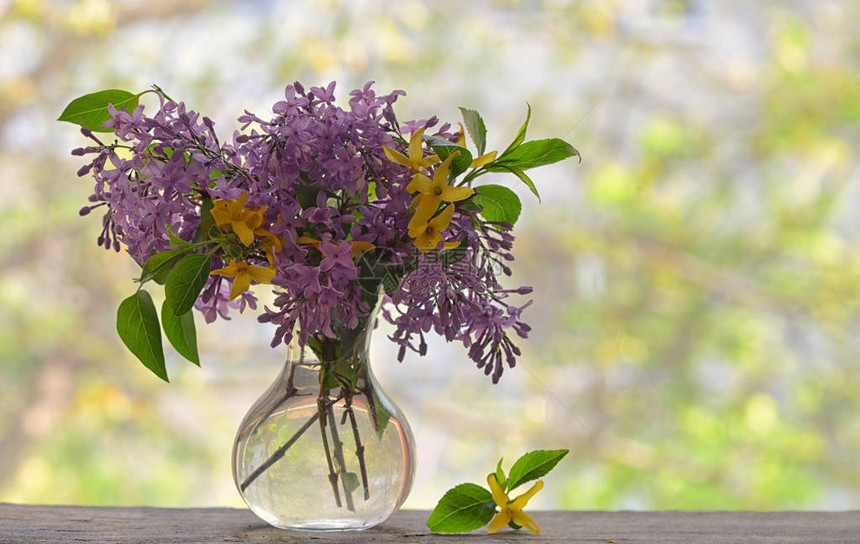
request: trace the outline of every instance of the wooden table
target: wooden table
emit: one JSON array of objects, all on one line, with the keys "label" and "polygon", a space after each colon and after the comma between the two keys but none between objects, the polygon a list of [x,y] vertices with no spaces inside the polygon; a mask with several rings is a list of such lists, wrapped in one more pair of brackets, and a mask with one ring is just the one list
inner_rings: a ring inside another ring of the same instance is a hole
[{"label": "wooden table", "polygon": [[415,544],[461,542],[472,544],[491,542],[519,541],[537,543],[585,543],[608,544],[645,543],[702,543],[717,544],[792,543],[803,544],[826,543],[860,543],[860,511],[846,512],[609,512],[546,511],[532,512],[543,530],[541,536],[505,529],[493,536],[480,531],[464,535],[433,535],[424,525],[429,514],[425,511],[400,511],[385,523],[368,531],[343,533],[310,533],[282,531],[269,527],[247,510],[220,508],[171,509],[150,508],[33,506],[0,503],[0,543],[138,543],[142,544],[247,542],[384,543],[405,542]]}]

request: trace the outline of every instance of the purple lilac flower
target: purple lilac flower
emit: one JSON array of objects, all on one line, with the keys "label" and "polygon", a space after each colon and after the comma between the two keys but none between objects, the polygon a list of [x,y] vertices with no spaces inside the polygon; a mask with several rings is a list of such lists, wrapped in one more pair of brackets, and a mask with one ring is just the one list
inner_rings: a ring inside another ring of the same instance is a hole
[{"label": "purple lilac flower", "polygon": [[[113,129],[118,142],[108,145],[86,130],[82,132],[96,144],[73,151],[74,155],[93,155],[92,160],[78,174],[96,180],[89,205],[81,209],[82,216],[96,209],[105,209],[99,244],[118,251],[123,246],[141,266],[151,255],[173,248],[171,233],[187,242],[200,240],[204,201],[236,201],[247,196],[246,209],[263,210],[263,223],[252,244],[233,246],[249,264],[274,267],[275,302],[261,310],[259,320],[276,325],[272,346],[291,341],[295,333],[302,344],[311,336],[335,338],[337,329],[365,326],[374,309],[365,283],[378,287],[384,275],[395,278],[396,288],[383,298],[382,316],[396,327],[390,338],[400,346],[400,360],[408,349],[426,355],[426,334],[431,332],[462,343],[474,363],[497,382],[505,366],[513,367],[520,352],[508,332],[525,339],[530,329],[520,318],[530,301],[518,306],[508,302],[509,296],[529,294],[531,288],[502,289],[496,274],[509,275],[513,237],[507,224],[489,224],[472,212],[459,210],[446,231],[446,240],[463,240],[460,248],[447,252],[425,254],[416,250],[406,228],[412,216],[412,194],[405,189],[413,177],[410,169],[385,159],[382,146],[397,147],[403,134],[439,125],[436,117],[399,124],[391,107],[403,91],[378,96],[370,83],[350,93],[347,110],[335,104],[335,83],[306,90],[299,82],[285,87],[284,98],[272,107],[274,116],[267,120],[247,111],[238,119],[242,129],[222,143],[211,120],[158,93],[160,107],[149,117],[142,104],[130,113],[109,108],[111,119],[103,125]],[[212,275],[194,305],[207,322],[228,318],[231,311],[257,308],[256,298],[248,291],[229,301],[232,278]],[[228,255],[226,246],[212,249],[212,270],[222,269],[236,255]],[[447,122],[435,129],[435,135],[455,142],[457,135]],[[354,242],[372,244],[361,259],[353,255]],[[264,253],[262,241],[277,238],[277,248]],[[131,148],[127,159],[115,152],[119,145]]]}]

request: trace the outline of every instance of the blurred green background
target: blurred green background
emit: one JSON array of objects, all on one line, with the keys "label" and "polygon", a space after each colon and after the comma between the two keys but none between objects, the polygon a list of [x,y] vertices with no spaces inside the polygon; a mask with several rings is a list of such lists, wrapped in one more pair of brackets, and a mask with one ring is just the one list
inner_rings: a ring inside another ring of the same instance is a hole
[{"label": "blurred green background", "polygon": [[481,482],[500,456],[510,461],[531,448],[572,449],[532,504],[540,508],[619,509],[860,509],[860,192],[857,145],[860,136],[860,3],[855,1],[563,0],[388,1],[0,0],[0,501],[116,505],[241,505],[230,475],[230,447],[239,420],[280,369],[281,354],[267,348],[271,332],[248,315],[202,328],[201,370],[172,357],[168,362],[173,384],[161,383],[128,354],[114,333],[115,306],[133,289],[134,266],[127,257],[96,248],[100,220],[77,215],[93,184],[74,175],[82,162],[68,153],[84,141],[73,126],[53,121],[73,97],[109,87],[140,91],[154,83],[211,117],[226,137],[245,107],[264,115],[294,79],[311,86],[338,80],[339,97],[370,79],[379,90],[404,89],[409,95],[397,104],[400,119],[438,116],[457,122],[459,104],[479,110],[487,121],[490,149],[504,148],[532,104],[532,137],[564,137],[583,153],[582,165],[573,161],[534,171],[543,204],[515,185],[525,204],[519,228],[514,282],[537,287],[528,319],[535,329],[519,365],[494,386],[454,347],[437,340],[427,356],[398,364],[384,328],[377,331],[372,350],[379,379],[410,417],[418,442],[418,476],[407,507],[430,508],[448,488],[463,481]]}]

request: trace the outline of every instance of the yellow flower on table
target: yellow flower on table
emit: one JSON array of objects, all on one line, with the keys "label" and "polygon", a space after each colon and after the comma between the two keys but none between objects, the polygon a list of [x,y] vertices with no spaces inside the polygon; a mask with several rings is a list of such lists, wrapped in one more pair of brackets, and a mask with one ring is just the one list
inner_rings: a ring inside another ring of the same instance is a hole
[{"label": "yellow flower on table", "polygon": [[245,208],[248,196],[247,191],[243,191],[242,195],[234,201],[217,199],[213,200],[212,216],[219,229],[229,226],[245,246],[250,246],[254,240],[254,231],[263,225],[263,215],[267,208],[265,205],[258,208]]},{"label": "yellow flower on table", "polygon": [[273,267],[268,267],[253,265],[241,260],[232,259],[226,267],[211,271],[209,275],[221,275],[227,277],[232,277],[233,281],[229,300],[232,300],[242,293],[250,289],[250,279],[258,283],[270,283],[276,273]]},{"label": "yellow flower on table", "polygon": [[508,496],[497,481],[495,474],[488,475],[488,481],[494,501],[501,509],[491,522],[488,528],[488,533],[494,533],[511,522],[523,527],[536,534],[540,534],[540,529],[533,517],[522,510],[533,495],[543,488],[543,481],[538,481],[525,493],[512,500]]},{"label": "yellow flower on table", "polygon": [[449,156],[436,168],[432,179],[421,173],[415,175],[406,188],[409,192],[418,193],[412,203],[417,206],[416,216],[420,215],[429,217],[435,212],[441,202],[455,202],[465,200],[474,194],[474,190],[468,187],[455,187],[447,185],[450,169],[450,165],[456,154],[456,152]]},{"label": "yellow flower on table", "polygon": [[[439,243],[443,238],[440,232],[448,227],[453,217],[454,211],[454,204],[449,204],[446,208],[435,217],[431,219],[432,211],[428,214],[422,214],[419,210],[413,217],[408,226],[408,232],[410,237],[415,238],[414,245],[425,253],[436,248]],[[449,249],[458,245],[458,242],[449,242],[444,245],[443,249]]]},{"label": "yellow flower on table", "polygon": [[440,158],[436,155],[424,157],[424,153],[422,143],[422,137],[426,127],[423,127],[412,134],[408,148],[408,156],[405,155],[387,146],[383,146],[383,150],[387,158],[391,161],[409,167],[416,174],[423,171],[426,167],[439,162]]}]

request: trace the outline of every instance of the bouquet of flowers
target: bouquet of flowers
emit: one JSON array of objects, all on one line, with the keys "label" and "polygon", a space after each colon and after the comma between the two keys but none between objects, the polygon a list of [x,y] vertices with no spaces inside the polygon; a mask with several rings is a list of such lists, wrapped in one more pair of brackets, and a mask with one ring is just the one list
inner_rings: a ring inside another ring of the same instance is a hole
[{"label": "bouquet of flowers", "polygon": [[[274,300],[260,310],[259,321],[276,325],[272,346],[287,344],[300,353],[246,416],[234,445],[234,478],[244,499],[259,516],[276,526],[307,528],[363,528],[382,521],[402,503],[411,483],[414,461],[408,424],[375,383],[367,362],[367,331],[373,328],[377,308],[394,329],[389,338],[398,345],[400,361],[409,349],[425,355],[429,331],[463,344],[471,358],[495,383],[520,353],[513,336],[526,337],[529,330],[521,315],[530,302],[513,303],[511,296],[531,293],[531,287],[503,288],[498,277],[511,274],[513,227],[522,209],[518,196],[504,185],[481,183],[489,173],[510,173],[539,196],[526,171],[579,154],[562,139],[525,140],[531,109],[513,141],[501,152],[487,152],[487,129],[477,111],[461,108],[463,122],[457,128],[434,117],[399,123],[392,106],[403,91],[378,96],[370,83],[350,93],[347,109],[335,104],[334,84],[306,89],[297,82],[289,86],[268,120],[246,110],[229,139],[219,139],[212,121],[172,99],[158,87],[137,94],[113,89],[86,95],[71,102],[59,119],[79,124],[92,144],[72,152],[93,157],[77,174],[94,178],[95,188],[81,214],[103,211],[99,245],[118,251],[123,247],[141,267],[137,290],[119,305],[116,328],[125,345],[150,371],[167,381],[161,330],[179,354],[199,365],[193,308],[209,323],[233,310],[259,309],[252,290],[262,283],[274,286]],[[165,287],[161,318],[145,285],[153,283]],[[153,116],[146,115],[140,97],[152,92],[159,104]],[[314,445],[302,436],[318,424],[321,441]],[[332,494],[319,495],[321,475],[327,476]],[[352,496],[362,488],[364,503]],[[98,137],[101,132],[113,132],[113,138]]]},{"label": "bouquet of flowers", "polygon": [[[486,152],[486,127],[477,111],[461,108],[463,120],[458,131],[435,117],[399,123],[392,107],[402,90],[378,97],[370,83],[350,93],[349,110],[335,104],[334,84],[306,89],[299,82],[286,87],[285,98],[273,105],[274,118],[264,119],[248,111],[238,119],[243,127],[224,142],[216,134],[213,122],[168,97],[159,87],[138,94],[110,89],[73,100],[59,119],[79,124],[93,145],[74,150],[73,155],[92,155],[92,160],[77,172],[95,178],[94,191],[81,215],[104,209],[99,245],[119,251],[122,246],[142,268],[136,293],[122,302],[118,314],[118,332],[129,349],[155,374],[167,381],[157,313],[144,283],[164,284],[166,302],[161,315],[166,336],[180,354],[199,364],[191,308],[196,308],[208,323],[234,310],[257,309],[252,284],[273,284],[277,295],[272,306],[262,309],[258,320],[276,325],[272,347],[298,336],[298,342],[322,354],[340,326],[352,329],[369,316],[382,296],[382,315],[396,328],[389,338],[400,346],[399,359],[409,349],[425,355],[429,330],[464,345],[475,364],[497,382],[506,364],[512,368],[520,352],[510,334],[525,338],[529,330],[521,315],[529,303],[511,304],[509,296],[529,294],[530,287],[501,288],[499,274],[510,275],[512,228],[522,208],[518,195],[503,185],[478,183],[483,175],[496,172],[512,173],[537,196],[537,188],[524,171],[579,154],[571,145],[559,139],[525,141],[528,117],[509,146],[501,152]],[[138,99],[147,92],[156,94],[160,106],[151,118]],[[96,132],[114,132],[114,141],[102,141]],[[466,130],[474,143],[474,153],[466,146]]]}]

